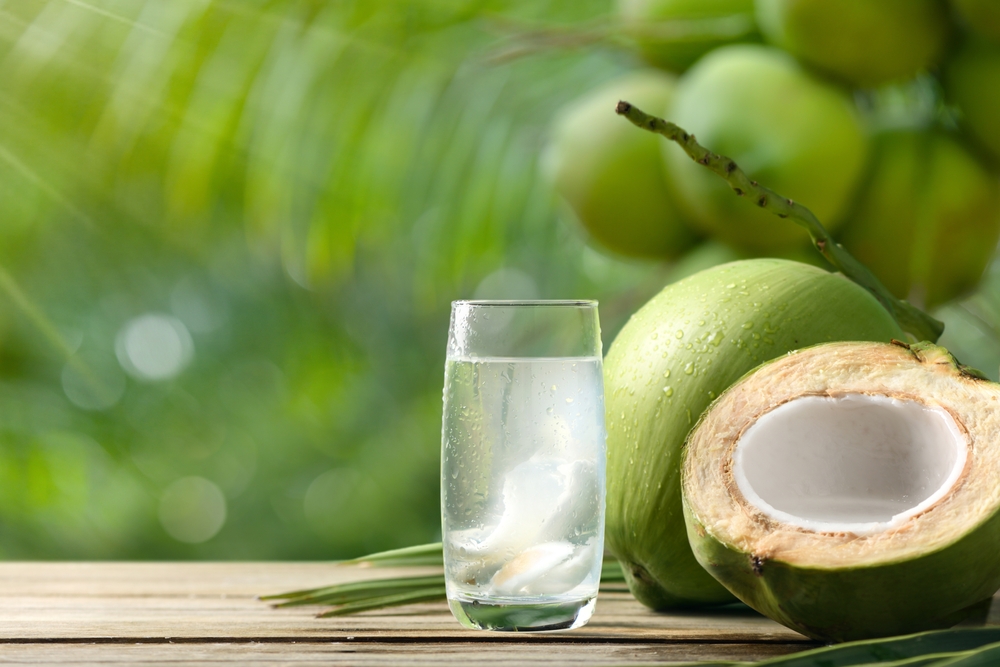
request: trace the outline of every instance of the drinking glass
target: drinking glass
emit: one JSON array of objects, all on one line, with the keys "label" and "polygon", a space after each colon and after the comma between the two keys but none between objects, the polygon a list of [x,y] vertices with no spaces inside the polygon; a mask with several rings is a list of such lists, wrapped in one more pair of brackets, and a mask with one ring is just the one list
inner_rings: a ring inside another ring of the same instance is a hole
[{"label": "drinking glass", "polygon": [[442,442],[442,524],[447,595],[452,613],[465,627],[505,631],[540,631],[576,628],[586,623],[593,613],[601,573],[604,533],[605,461],[605,431],[601,344],[596,301],[455,301],[452,308],[445,373]]}]

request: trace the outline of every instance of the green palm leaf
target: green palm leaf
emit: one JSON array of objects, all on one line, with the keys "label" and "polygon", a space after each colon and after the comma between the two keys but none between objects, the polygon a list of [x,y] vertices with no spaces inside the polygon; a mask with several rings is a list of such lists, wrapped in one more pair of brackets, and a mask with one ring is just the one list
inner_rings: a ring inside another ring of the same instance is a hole
[{"label": "green palm leaf", "polygon": [[[324,605],[337,607],[321,616],[343,615],[369,610],[418,602],[445,600],[445,578],[443,573],[392,578],[375,578],[316,588],[299,590],[263,596],[259,599],[270,601],[281,600],[274,606],[281,607],[308,605]],[[345,566],[372,567],[425,567],[437,569],[443,567],[442,543],[432,543],[371,554],[338,563]],[[601,576],[602,590],[624,590],[625,577],[620,564],[614,559],[609,557],[604,560]]]}]

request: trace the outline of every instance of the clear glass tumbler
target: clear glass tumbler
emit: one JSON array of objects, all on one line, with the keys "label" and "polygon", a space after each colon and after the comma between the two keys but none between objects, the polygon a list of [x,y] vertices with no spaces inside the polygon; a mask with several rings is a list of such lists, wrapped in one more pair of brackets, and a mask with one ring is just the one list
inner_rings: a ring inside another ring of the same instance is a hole
[{"label": "clear glass tumbler", "polygon": [[601,344],[596,301],[458,301],[453,303],[445,373],[442,442],[442,521],[447,595],[452,612],[465,627],[505,631],[542,631],[581,627],[592,615],[599,584],[603,552],[605,480],[605,428]]}]

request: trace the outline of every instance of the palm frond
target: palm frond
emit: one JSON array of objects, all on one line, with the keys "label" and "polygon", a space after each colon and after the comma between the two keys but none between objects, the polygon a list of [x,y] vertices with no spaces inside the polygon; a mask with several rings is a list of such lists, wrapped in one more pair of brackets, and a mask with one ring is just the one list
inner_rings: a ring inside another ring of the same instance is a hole
[{"label": "palm frond", "polygon": [[340,565],[351,565],[380,567],[443,566],[443,547],[441,542],[419,545],[375,553],[349,560],[341,561]]},{"label": "palm frond", "polygon": [[[374,578],[334,585],[261,596],[264,601],[281,601],[273,606],[282,607],[309,605],[331,605],[337,608],[320,616],[346,615],[357,612],[391,606],[445,599],[445,579],[443,573],[392,578]],[[442,543],[432,543],[371,554],[339,563],[339,565],[358,567],[413,567],[417,566],[443,568]],[[605,558],[602,569],[601,586],[603,590],[624,590],[625,577],[620,564],[612,558]]]}]

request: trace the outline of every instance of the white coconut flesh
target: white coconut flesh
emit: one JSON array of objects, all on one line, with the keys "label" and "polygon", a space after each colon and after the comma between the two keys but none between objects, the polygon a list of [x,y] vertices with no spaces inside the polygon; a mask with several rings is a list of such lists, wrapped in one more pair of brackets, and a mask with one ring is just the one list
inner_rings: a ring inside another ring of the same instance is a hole
[{"label": "white coconut flesh", "polygon": [[745,500],[772,519],[813,531],[844,532],[866,535],[896,527],[933,505],[953,487],[965,467],[967,445],[962,433],[949,412],[918,403],[882,396],[852,394],[838,397],[807,396],[792,400],[761,416],[740,436],[733,454],[733,475]]},{"label": "white coconut flesh", "polygon": [[946,358],[920,358],[905,348],[886,344],[842,343],[808,348],[768,364],[731,387],[709,409],[688,439],[682,473],[685,505],[695,528],[729,547],[761,559],[776,559],[806,567],[828,568],[903,561],[943,548],[967,535],[1000,510],[1000,385],[966,377]]}]

